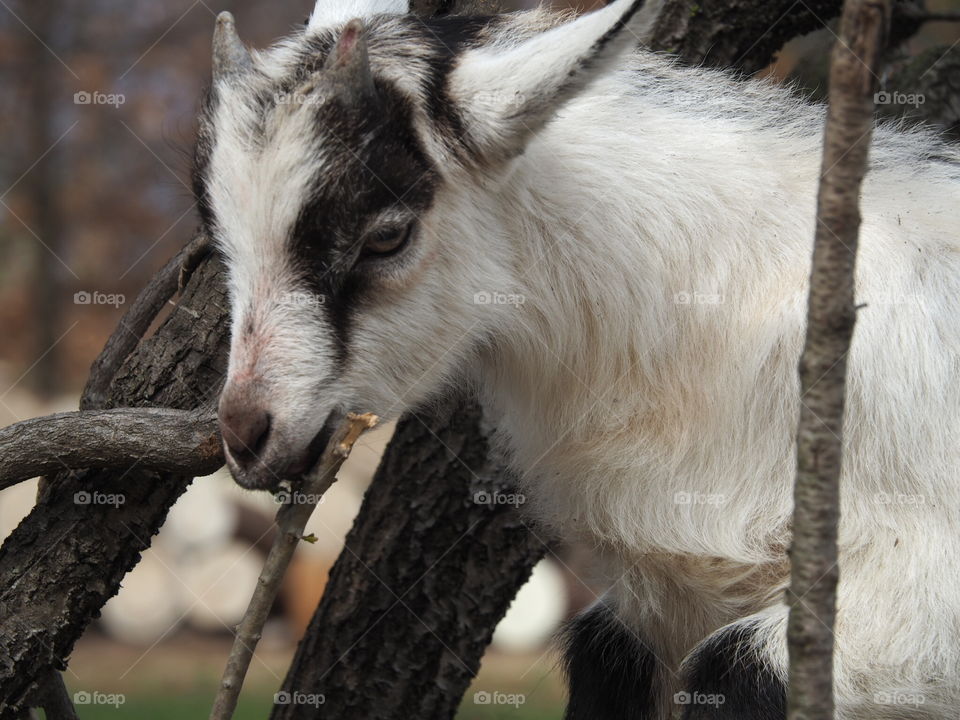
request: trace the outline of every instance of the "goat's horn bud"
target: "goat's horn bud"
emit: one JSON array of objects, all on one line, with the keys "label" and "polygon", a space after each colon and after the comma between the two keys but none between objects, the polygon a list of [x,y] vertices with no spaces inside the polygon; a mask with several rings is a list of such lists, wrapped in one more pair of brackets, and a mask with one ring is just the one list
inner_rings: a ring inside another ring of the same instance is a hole
[{"label": "goat's horn bud", "polygon": [[252,66],[252,58],[250,52],[242,42],[237,34],[233,15],[226,11],[219,14],[216,21],[216,27],[213,40],[213,77],[217,79],[246,70]]},{"label": "goat's horn bud", "polygon": [[374,87],[368,54],[366,36],[362,22],[358,19],[352,19],[345,27],[324,65],[324,79],[334,85],[337,91],[354,96],[373,94]]}]

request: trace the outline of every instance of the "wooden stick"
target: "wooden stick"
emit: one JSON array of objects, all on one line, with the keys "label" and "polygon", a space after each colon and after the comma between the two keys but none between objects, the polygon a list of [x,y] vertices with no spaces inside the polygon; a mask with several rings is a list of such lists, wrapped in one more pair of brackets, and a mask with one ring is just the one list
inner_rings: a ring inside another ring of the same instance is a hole
[{"label": "wooden stick", "polygon": [[306,478],[301,491],[295,497],[304,501],[285,504],[278,512],[276,522],[280,531],[277,535],[267,557],[256,588],[236,634],[234,643],[223,674],[219,691],[209,720],[229,720],[233,716],[245,676],[263,628],[297,544],[302,537],[307,522],[315,506],[335,480],[337,472],[350,453],[354,444],[363,432],[375,426],[379,419],[373,414],[351,414],[330,441],[320,461]]},{"label": "wooden stick", "polygon": [[885,47],[890,8],[885,0],[845,0],[841,37],[834,49],[831,63],[829,100],[808,306],[807,336],[800,364],[801,405],[797,439],[797,471],[791,556],[791,583],[786,599],[790,608],[788,632],[789,668],[788,720],[830,720],[834,714],[833,687],[833,630],[836,614],[836,590],[839,578],[837,537],[838,531],[846,367],[856,316],[854,291],[855,265],[860,221],[859,192],[867,168],[881,51]]}]

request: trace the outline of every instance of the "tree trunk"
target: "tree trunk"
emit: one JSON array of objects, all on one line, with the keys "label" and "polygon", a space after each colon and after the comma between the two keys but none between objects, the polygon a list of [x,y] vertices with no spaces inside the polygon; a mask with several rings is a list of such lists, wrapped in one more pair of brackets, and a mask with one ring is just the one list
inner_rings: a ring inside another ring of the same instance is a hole
[{"label": "tree trunk", "polygon": [[698,0],[667,0],[655,26],[651,45],[653,49],[677,54],[683,60],[691,64],[702,64],[714,67],[735,67],[747,73],[754,73],[769,65],[776,52],[790,39],[823,28],[825,23],[838,15],[842,5],[841,0],[731,0],[721,2]]},{"label": "tree trunk", "polygon": [[[191,478],[140,471],[133,460],[128,470],[62,473],[50,480],[36,507],[0,548],[0,576],[5,580],[0,592],[0,718],[12,717],[35,689],[37,678],[52,668],[63,669],[74,644],[107,600],[116,593],[124,574],[131,570],[162,524],[171,505],[186,490]],[[175,309],[152,338],[142,341],[119,370],[111,389],[108,406],[159,406],[190,410],[213,402],[225,371],[228,330],[227,301],[219,267],[215,262],[207,261],[197,270]],[[97,505],[74,503],[75,492],[94,492],[123,501]]]},{"label": "tree trunk", "polygon": [[513,506],[484,502],[488,496],[513,492],[487,467],[487,447],[479,428],[482,412],[473,403],[427,419],[411,416],[399,425],[340,557],[332,570],[325,594],[298,650],[271,718],[277,720],[312,718],[360,719],[452,718],[489,642],[495,626],[544,551]]}]

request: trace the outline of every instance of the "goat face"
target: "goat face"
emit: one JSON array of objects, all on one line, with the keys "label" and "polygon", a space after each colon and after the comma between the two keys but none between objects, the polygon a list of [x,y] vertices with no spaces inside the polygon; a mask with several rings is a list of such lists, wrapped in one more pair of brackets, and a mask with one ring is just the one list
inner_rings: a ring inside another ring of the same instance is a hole
[{"label": "goat face", "polygon": [[450,20],[444,39],[391,0],[356,0],[348,9],[367,18],[350,20],[321,0],[306,31],[264,53],[250,53],[237,38],[229,14],[220,16],[214,43],[214,81],[201,116],[193,180],[204,223],[226,261],[231,302],[232,340],[227,381],[220,402],[220,416],[230,470],[243,486],[260,489],[310,469],[325,441],[328,416],[340,410],[362,410],[393,417],[439,388],[497,324],[496,313],[474,301],[480,290],[509,290],[509,243],[497,243],[498,225],[484,210],[483,178],[503,169],[558,106],[632,43],[616,39],[641,3],[623,0],[595,14],[542,33],[514,32],[512,46],[485,47],[497,21]]}]

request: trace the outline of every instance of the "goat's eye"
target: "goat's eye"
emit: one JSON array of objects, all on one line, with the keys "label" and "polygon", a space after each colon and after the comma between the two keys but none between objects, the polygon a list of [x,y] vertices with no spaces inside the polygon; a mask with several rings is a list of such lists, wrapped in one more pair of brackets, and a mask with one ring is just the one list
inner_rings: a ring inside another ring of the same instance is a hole
[{"label": "goat's eye", "polygon": [[405,227],[377,232],[370,235],[364,243],[363,255],[373,258],[380,258],[387,257],[397,254],[409,244],[413,232],[414,224],[410,223]]}]

